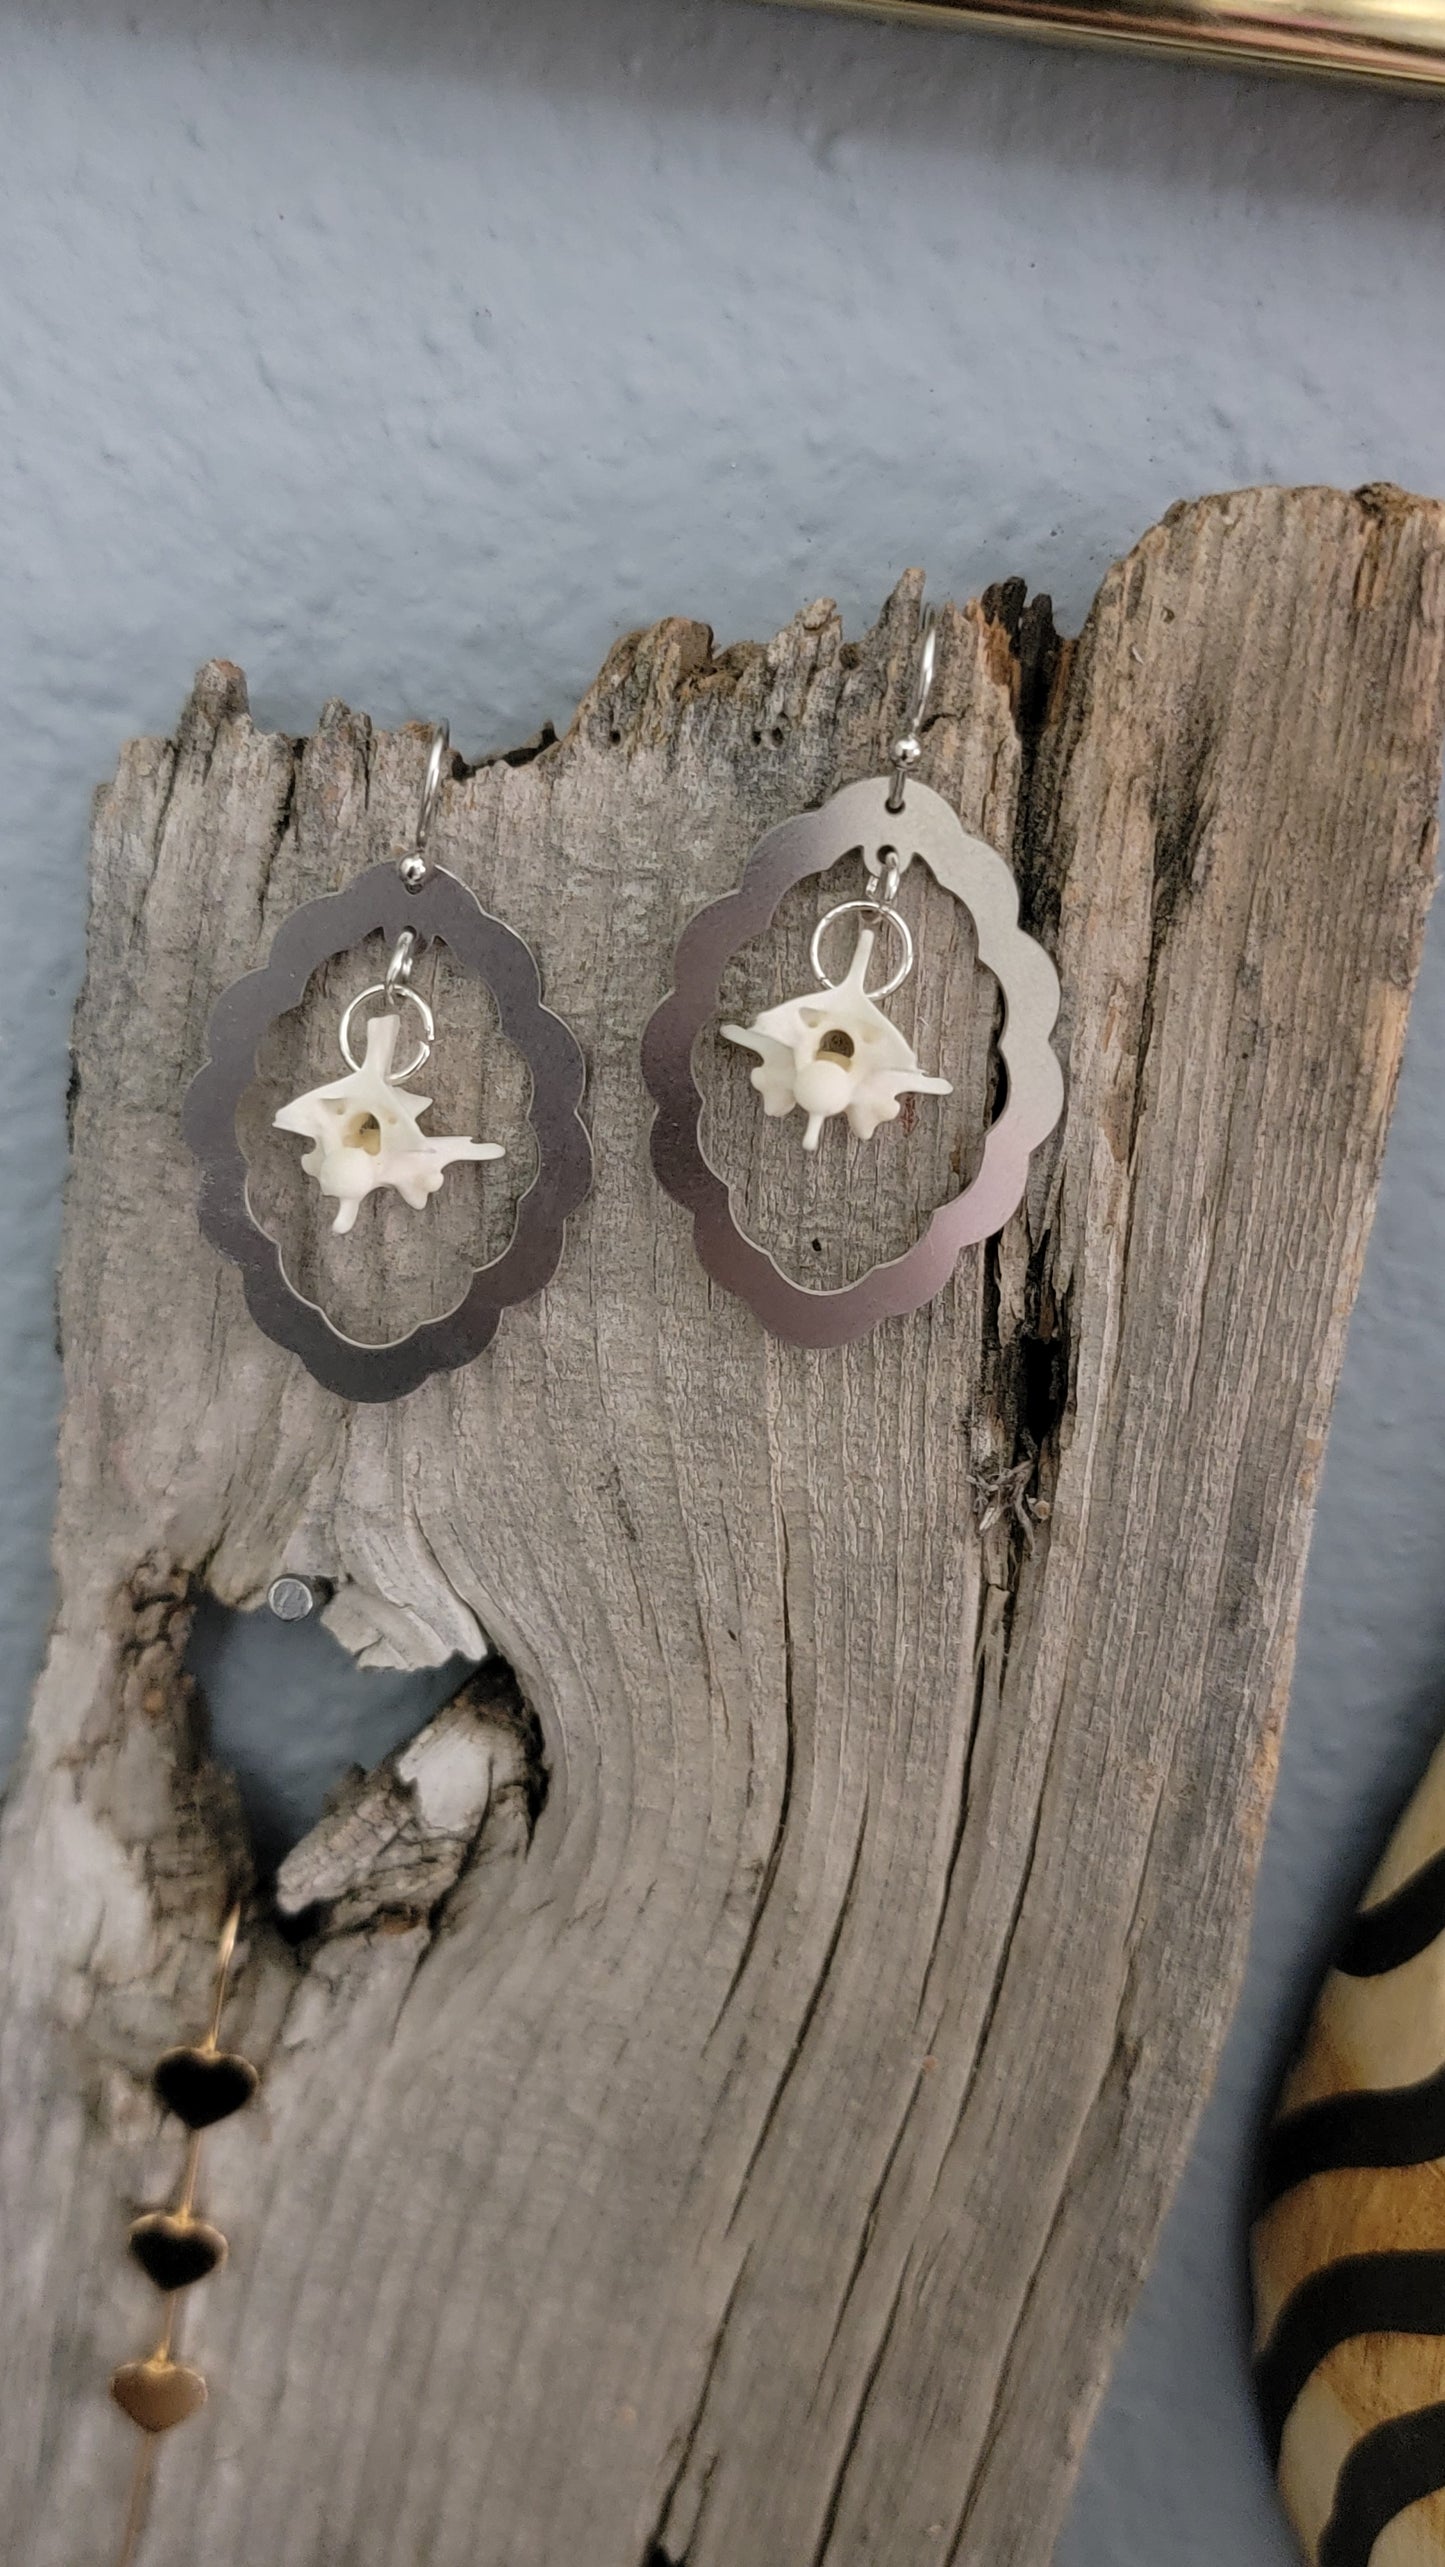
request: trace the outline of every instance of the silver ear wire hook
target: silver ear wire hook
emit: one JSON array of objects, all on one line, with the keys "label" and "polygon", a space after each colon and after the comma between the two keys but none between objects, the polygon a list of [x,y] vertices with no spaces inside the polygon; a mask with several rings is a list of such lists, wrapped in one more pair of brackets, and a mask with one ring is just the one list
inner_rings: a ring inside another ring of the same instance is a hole
[{"label": "silver ear wire hook", "polygon": [[917,764],[922,755],[921,730],[933,688],[936,664],[937,621],[935,611],[929,606],[923,610],[920,621],[916,680],[913,699],[906,730],[893,744],[891,750],[892,776],[885,808],[894,815],[904,808],[904,785],[907,771]]},{"label": "silver ear wire hook", "polygon": [[422,888],[432,876],[435,867],[425,851],[442,785],[450,744],[449,725],[444,722],[438,726],[433,739],[420,801],[411,849],[399,859],[399,872],[407,888],[414,891]]}]

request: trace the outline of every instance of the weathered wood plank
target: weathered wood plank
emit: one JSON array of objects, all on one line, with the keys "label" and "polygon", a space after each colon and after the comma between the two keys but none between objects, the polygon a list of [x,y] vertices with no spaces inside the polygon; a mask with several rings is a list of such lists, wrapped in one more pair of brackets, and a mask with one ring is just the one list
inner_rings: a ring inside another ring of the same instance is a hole
[{"label": "weathered wood plank", "polygon": [[[283,914],[387,849],[407,826],[426,746],[331,706],[307,743],[256,734],[235,671],[205,671],[174,744],[136,743],[99,805],[62,1306],[67,1369],[56,1630],[4,1839],[0,2504],[33,2567],[105,2556],[130,2458],[103,2379],[144,2337],[148,2290],[122,2261],[124,2216],[172,2167],[142,2081],[152,2053],[194,2021],[237,1848],[193,1749],[176,1579],[254,1603],[283,1562],[335,1580],[332,1627],[373,1663],[431,1664],[492,1634],[541,1726],[542,1768],[506,1702],[467,1709],[461,1818],[409,1844],[395,1771],[291,1859],[325,1930],[296,1952],[253,1910],[230,2033],[265,2059],[264,2101],[214,2139],[207,2180],[233,2263],[194,2297],[185,2349],[215,2380],[208,2416],[164,2446],[145,2567],[246,2567],[643,2567],[858,2567],[876,2560],[1041,2561],[1228,2018],[1285,1692],[1312,1492],[1387,1121],[1432,868],[1441,717],[1445,515],[1397,493],[1247,492],[1178,510],[1109,576],[1082,641],[1061,647],[1012,587],[945,617],[925,776],[1019,863],[1027,917],[1061,966],[1070,1101],[1021,1215],[932,1308],[838,1354],[778,1347],[697,1273],[684,1217],[653,1188],[637,1047],[683,920],[731,884],[761,829],[878,763],[906,696],[917,583],[857,646],[819,606],[770,644],[714,654],[703,627],[674,621],[618,647],[562,742],[475,770],[447,794],[437,851],[529,938],[588,1055],[599,1183],[546,1300],[509,1317],[485,1358],[390,1410],[347,1411],[248,1326],[235,1277],[198,1240],[176,1113],[216,990],[256,961]],[[891,1248],[978,1145],[990,1000],[959,922],[929,905],[912,1027],[960,1066],[950,1111],[798,1172],[756,1117],[743,1063],[709,1055],[711,1139],[759,1230],[800,1273],[837,1280],[866,1238]],[[380,1256],[405,1246],[418,1311],[474,1247],[462,1188],[430,1231],[390,1204],[355,1232],[344,1315],[377,1317]],[[320,1289],[333,1268],[257,1112],[258,1187]],[[455,1023],[444,1075],[509,1101],[493,1035]],[[311,1060],[306,1027],[277,1036],[273,1081]]]}]

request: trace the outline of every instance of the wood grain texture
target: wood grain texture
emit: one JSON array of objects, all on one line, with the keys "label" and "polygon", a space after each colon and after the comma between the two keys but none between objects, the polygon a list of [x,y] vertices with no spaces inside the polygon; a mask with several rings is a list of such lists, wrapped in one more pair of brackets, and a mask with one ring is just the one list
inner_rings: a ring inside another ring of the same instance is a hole
[{"label": "wood grain texture", "polygon": [[[944,616],[924,775],[1018,864],[1025,918],[1061,968],[1069,1104],[1017,1220],[927,1309],[838,1354],[779,1347],[696,1269],[685,1217],[653,1187],[636,1050],[685,918],[732,885],[762,829],[880,763],[907,696],[918,581],[854,644],[822,604],[760,648],[674,620],[617,647],[562,741],[458,776],[443,799],[436,852],[531,941],[589,1059],[598,1184],[545,1299],[509,1315],[485,1358],[389,1410],[348,1410],[247,1324],[236,1279],[198,1240],[176,1113],[216,991],[258,960],[281,917],[392,846],[411,816],[427,745],[330,705],[304,743],[255,732],[237,671],[204,670],[174,743],[134,743],[99,803],[61,1305],[67,1376],[55,1632],[4,1840],[0,2505],[28,2567],[107,2559],[131,2453],[103,2380],[144,2335],[147,2289],[122,2252],[126,2217],[170,2178],[144,2074],[202,2006],[215,1921],[241,1858],[206,1773],[177,1656],[187,1579],[250,1605],[284,1564],[335,1581],[331,1625],[368,1662],[417,1665],[495,1639],[541,1732],[500,1706],[495,1815],[464,1782],[438,1896],[427,1846],[401,1848],[395,1773],[289,1866],[320,1900],[315,1938],[292,1949],[254,1905],[226,2037],[266,2067],[261,2100],[214,2139],[206,2208],[232,2239],[228,2271],[192,2295],[183,2350],[213,2381],[207,2416],[164,2450],[144,2567],[276,2567],[855,2567],[886,2561],[1042,2562],[1228,2019],[1286,1691],[1311,1499],[1376,1180],[1433,866],[1445,607],[1443,512],[1393,492],[1246,492],[1178,509],[1109,575],[1081,641],[1063,646],[1013,583]],[[958,1111],[819,1154],[802,1197],[735,1065],[708,1060],[711,1138],[764,1236],[820,1281],[928,1211],[977,1146],[990,999],[959,921],[928,916],[909,1030],[962,1063]],[[444,1290],[469,1242],[445,1227],[412,1238],[407,1291]],[[356,1231],[349,1308],[376,1308],[390,1208]],[[490,1076],[486,1027],[456,1027],[448,1077]],[[274,1218],[307,1218],[278,1178]]]}]

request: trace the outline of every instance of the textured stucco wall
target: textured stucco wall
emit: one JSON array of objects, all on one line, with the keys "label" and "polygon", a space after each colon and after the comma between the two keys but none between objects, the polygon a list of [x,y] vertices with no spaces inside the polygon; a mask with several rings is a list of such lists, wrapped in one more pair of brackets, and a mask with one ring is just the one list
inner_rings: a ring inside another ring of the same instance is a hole
[{"label": "textured stucco wall", "polygon": [[[566,711],[616,631],[665,610],[708,615],[723,639],[763,633],[819,591],[862,620],[906,562],[925,561],[939,590],[1021,570],[1076,624],[1107,561],[1176,496],[1249,479],[1397,480],[1445,491],[1445,106],[695,0],[224,0],[0,0],[0,744],[6,1111],[0,1131],[0,1646],[11,1735],[44,1634],[56,1379],[51,1340],[67,1022],[81,952],[87,796],[126,734],[170,724],[195,661],[218,650],[244,662],[260,717],[301,729],[334,691],[386,718],[443,711],[474,752]],[[1069,2567],[1270,2567],[1286,2559],[1244,2401],[1231,2245],[1245,2139],[1275,2045],[1335,1909],[1438,1725],[1445,1594],[1445,1181],[1435,1108],[1445,1070],[1445,936],[1421,991],[1384,1200],[1331,1448],[1279,1813],[1268,1852],[1250,1989],[1225,2078],[1091,2456],[1063,2556]],[[256,1630],[212,1636],[223,1733],[283,1821],[313,1803],[328,1763],[376,1750],[416,1709],[342,1671],[293,1719],[274,1679],[316,1645]]]}]

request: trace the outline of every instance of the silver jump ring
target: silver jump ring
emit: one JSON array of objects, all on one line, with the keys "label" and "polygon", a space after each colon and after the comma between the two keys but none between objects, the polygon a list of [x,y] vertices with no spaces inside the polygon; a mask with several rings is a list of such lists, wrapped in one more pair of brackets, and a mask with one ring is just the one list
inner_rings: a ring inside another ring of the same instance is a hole
[{"label": "silver jump ring", "polygon": [[411,848],[399,861],[399,871],[408,889],[418,890],[429,880],[434,868],[425,851],[442,786],[450,744],[449,724],[442,722],[435,731],[428,760]]},{"label": "silver jump ring", "polygon": [[876,886],[873,896],[879,908],[891,909],[896,901],[902,876],[903,867],[896,849],[890,846],[885,846],[876,851],[864,850],[864,865],[872,886]]},{"label": "silver jump ring", "polygon": [[418,947],[418,939],[415,931],[409,927],[402,930],[388,960],[384,980],[384,989],[389,1002],[394,1000],[399,991],[405,993],[409,987]]},{"label": "silver jump ring", "polygon": [[815,928],[810,946],[810,961],[815,977],[824,989],[835,990],[842,985],[829,978],[822,964],[821,951],[824,934],[834,921],[852,913],[864,913],[875,921],[891,926],[899,936],[902,958],[892,977],[875,990],[865,992],[874,1002],[893,994],[911,974],[914,962],[914,940],[906,919],[897,911],[873,899],[855,899],[838,904],[826,913]]},{"label": "silver jump ring", "polygon": [[339,1029],[339,1043],[343,1056],[353,1072],[361,1067],[351,1044],[351,1027],[357,1009],[371,998],[380,997],[407,1002],[416,1009],[422,1026],[422,1035],[415,1058],[402,1068],[392,1067],[387,1076],[392,1084],[404,1082],[429,1059],[435,1036],[435,1022],[432,1009],[419,993],[403,984],[390,991],[384,982],[368,986],[355,996],[344,1012]]}]

